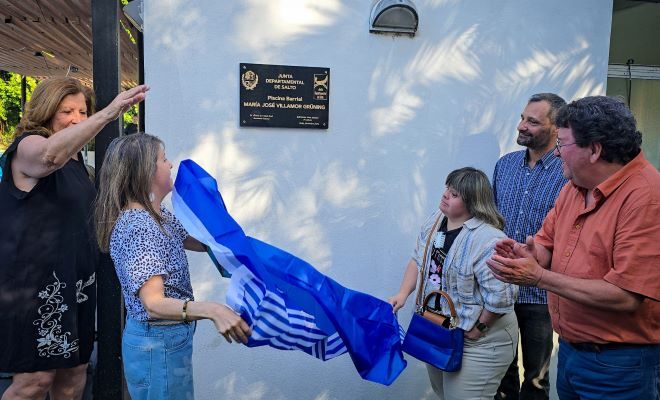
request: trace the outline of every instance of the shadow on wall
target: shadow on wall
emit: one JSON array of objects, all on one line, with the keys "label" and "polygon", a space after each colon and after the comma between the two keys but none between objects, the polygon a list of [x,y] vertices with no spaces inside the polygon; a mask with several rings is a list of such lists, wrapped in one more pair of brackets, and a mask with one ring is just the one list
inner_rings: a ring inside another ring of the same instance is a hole
[{"label": "shadow on wall", "polygon": [[[419,0],[420,28],[415,38],[369,35],[367,27],[369,7],[365,3],[346,0],[269,0],[172,2],[146,2],[146,17],[151,34],[146,39],[147,76],[152,86],[148,126],[163,137],[174,160],[192,158],[218,179],[228,209],[250,235],[290,251],[347,286],[384,298],[395,291],[421,222],[437,206],[447,172],[471,164],[490,176],[498,156],[519,148],[515,142],[518,118],[531,93],[552,91],[569,100],[591,94],[603,94],[607,68],[610,10],[602,0],[568,1],[514,0],[506,2],[441,0]],[[294,387],[300,398],[397,398],[402,392],[412,399],[430,398],[426,374],[414,361],[390,389],[362,383],[346,357],[324,364],[304,356],[265,350],[222,349],[222,357],[232,360],[232,366],[196,369],[197,383],[230,397],[260,400],[287,398]],[[330,67],[331,71],[330,127],[328,131],[238,128],[238,62]],[[193,270],[194,284],[200,298],[222,291],[215,269]],[[196,355],[215,344],[211,331],[208,337],[198,333]],[[411,307],[399,313],[405,326]],[[270,368],[285,361],[287,368]]]},{"label": "shadow on wall", "polygon": [[454,163],[459,166],[461,162],[466,163],[465,166],[471,166],[483,170],[491,179],[493,166],[492,160],[497,160],[500,156],[499,148],[496,136],[490,133],[480,133],[468,135],[460,140],[454,155]]},{"label": "shadow on wall", "polygon": [[[236,128],[236,93],[226,96],[226,86],[237,88],[234,64],[218,70],[212,62],[192,66],[194,57],[181,63],[204,76],[221,75],[214,79],[195,82],[183,94],[203,93],[191,102],[192,121],[205,121],[193,129],[203,140],[175,143],[180,158],[193,157],[219,178],[226,199],[238,221],[265,240],[275,240],[325,270],[332,264],[334,243],[329,243],[327,230],[338,228],[327,222],[347,222],[353,227],[367,226],[388,215],[377,205],[389,203],[400,209],[397,230],[412,233],[439,198],[443,186],[437,184],[450,170],[476,162],[490,176],[498,155],[514,150],[518,116],[531,93],[554,90],[568,99],[604,91],[595,68],[605,70],[607,53],[598,59],[581,29],[563,31],[561,39],[542,46],[557,34],[555,25],[544,23],[553,6],[539,5],[541,11],[520,22],[520,4],[474,6],[453,2],[430,2],[424,15],[427,19],[415,40],[354,34],[363,12],[350,2],[333,1],[319,5],[311,0],[296,4],[284,23],[277,17],[293,2],[284,0],[266,2],[254,0],[239,5],[218,5],[235,17],[226,22],[235,36],[224,51],[229,60],[248,59],[255,62],[306,64],[310,53],[319,42],[343,43],[357,39],[353,46],[332,47],[332,56],[322,62],[331,66],[334,88],[349,87],[350,95],[334,90],[331,105],[332,132],[326,135],[315,132],[262,132]],[[196,44],[171,46],[161,39],[160,46],[184,54],[188,51],[208,56],[214,46],[198,49],[221,35],[197,7],[188,8],[185,13],[198,16],[200,39]],[[166,16],[177,14],[172,10],[159,12],[155,31],[175,29]],[[566,27],[590,25],[578,15],[567,14]],[[431,28],[434,16],[441,16],[443,23]],[[336,197],[346,186],[359,189]],[[372,50],[368,55],[354,51],[360,47]],[[223,124],[215,112],[232,119]],[[278,226],[281,232],[274,238],[272,226]],[[350,147],[341,135],[351,135]],[[511,35],[500,33],[506,24]],[[424,193],[421,200],[415,198],[416,193]],[[180,93],[172,93],[172,98],[181,98]]]}]

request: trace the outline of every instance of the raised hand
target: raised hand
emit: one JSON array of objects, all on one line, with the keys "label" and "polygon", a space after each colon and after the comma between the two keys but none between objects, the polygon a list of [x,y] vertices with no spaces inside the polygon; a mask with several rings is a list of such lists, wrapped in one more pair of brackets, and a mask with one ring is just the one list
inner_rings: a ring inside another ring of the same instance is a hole
[{"label": "raised hand", "polygon": [[144,100],[146,96],[146,92],[150,89],[147,85],[140,85],[122,92],[117,95],[110,104],[100,111],[105,114],[106,118],[111,121],[119,117],[120,116],[134,105]]}]

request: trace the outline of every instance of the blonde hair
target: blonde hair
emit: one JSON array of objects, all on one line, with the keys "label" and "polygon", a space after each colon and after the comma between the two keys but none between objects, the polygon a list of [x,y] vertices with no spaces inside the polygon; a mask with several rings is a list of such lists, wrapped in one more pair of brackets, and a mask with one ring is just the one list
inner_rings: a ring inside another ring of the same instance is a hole
[{"label": "blonde hair", "polygon": [[447,177],[446,185],[457,191],[471,216],[480,219],[497,228],[502,229],[504,225],[504,219],[498,211],[495,204],[493,191],[488,178],[483,171],[470,167],[466,167],[452,171]]},{"label": "blonde hair", "polygon": [[81,93],[85,96],[87,111],[88,116],[93,114],[95,105],[95,98],[92,90],[84,85],[76,79],[69,77],[58,77],[47,79],[39,83],[32,94],[30,101],[26,105],[25,111],[20,121],[16,127],[14,133],[15,138],[28,131],[32,131],[37,132],[46,137],[53,135],[51,123],[53,118],[56,113],[58,108],[64,97]]},{"label": "blonde hair", "polygon": [[109,244],[113,228],[122,210],[126,208],[129,202],[135,202],[142,205],[162,228],[162,218],[152,205],[149,196],[152,181],[156,171],[156,165],[159,152],[164,146],[162,141],[155,136],[143,133],[118,137],[111,142],[106,152],[99,176],[99,189],[96,201],[95,216],[97,239],[100,249],[105,252],[109,252]]}]

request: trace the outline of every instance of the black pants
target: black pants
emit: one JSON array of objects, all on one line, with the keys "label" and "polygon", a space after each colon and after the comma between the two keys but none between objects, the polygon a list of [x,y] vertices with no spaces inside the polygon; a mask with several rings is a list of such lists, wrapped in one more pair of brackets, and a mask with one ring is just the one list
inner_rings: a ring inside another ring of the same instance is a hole
[{"label": "black pants", "polygon": [[524,379],[522,385],[520,383],[518,367],[518,353],[509,367],[498,389],[495,400],[547,400],[549,396],[549,368],[553,345],[553,332],[547,305],[543,304],[515,304],[515,310],[520,331],[520,339],[524,372]]}]

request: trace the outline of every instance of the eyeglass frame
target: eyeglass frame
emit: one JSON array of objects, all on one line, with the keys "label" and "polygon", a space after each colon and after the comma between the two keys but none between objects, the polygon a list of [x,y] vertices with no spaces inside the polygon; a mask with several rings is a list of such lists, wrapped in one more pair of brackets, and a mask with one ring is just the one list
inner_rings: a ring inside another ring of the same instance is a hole
[{"label": "eyeglass frame", "polygon": [[555,148],[560,156],[561,154],[561,148],[563,147],[578,144],[575,142],[567,144],[560,144],[560,142],[558,138],[556,140],[556,144]]}]

